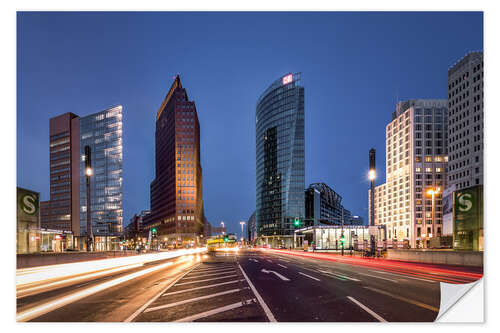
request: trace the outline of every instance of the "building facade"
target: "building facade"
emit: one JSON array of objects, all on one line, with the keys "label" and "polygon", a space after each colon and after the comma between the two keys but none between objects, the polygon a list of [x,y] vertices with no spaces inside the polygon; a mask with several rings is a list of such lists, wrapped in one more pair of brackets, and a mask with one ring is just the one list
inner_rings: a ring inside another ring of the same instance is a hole
[{"label": "building facade", "polygon": [[483,52],[471,52],[461,59],[448,70],[448,106],[449,112],[448,139],[448,154],[449,158],[448,183],[449,187],[455,185],[457,190],[459,190],[478,185],[483,185],[483,175],[484,171],[483,164],[483,129],[484,125],[483,96]]},{"label": "building facade", "polygon": [[80,235],[80,209],[79,186],[80,181],[79,168],[79,117],[72,113],[66,113],[50,119],[49,123],[50,169],[50,200],[41,203],[41,212],[42,216],[41,225],[44,228],[71,231],[75,237]]},{"label": "building facade", "polygon": [[90,178],[90,207],[92,230],[95,240],[96,250],[107,250],[117,247],[123,231],[123,199],[122,194],[123,172],[122,163],[123,159],[122,138],[122,106],[117,106],[85,117],[81,117],[79,121],[80,143],[79,151],[80,159],[80,166],[79,170],[80,176],[80,235],[87,235],[87,200],[85,166],[85,146],[89,146],[91,153],[91,162],[92,174]]},{"label": "building facade", "polygon": [[[446,188],[448,155],[447,157],[448,112],[446,100],[429,100],[419,99],[399,102],[393,115],[392,120],[386,127],[386,183],[375,187],[373,203],[369,200],[370,210],[372,203],[375,208],[375,225],[386,225],[387,238],[400,241],[409,239],[411,247],[428,247],[431,238],[442,236],[442,192]],[[434,195],[430,195],[430,191],[434,191]]]},{"label": "building facade", "polygon": [[247,238],[250,243],[255,243],[255,242],[257,238],[257,230],[256,219],[256,215],[255,210],[250,217],[247,222]]},{"label": "building facade", "polygon": [[200,127],[195,102],[189,100],[186,89],[182,87],[179,75],[177,75],[156,116],[155,147],[155,178],[150,185],[151,214],[144,220],[144,228],[156,227],[159,237],[168,237],[169,245],[177,247],[198,244],[203,233],[203,223],[202,174],[200,155]]},{"label": "building facade", "polygon": [[299,72],[295,74],[288,74],[272,83],[258,99],[256,110],[256,216],[258,237],[264,243],[274,246],[282,245],[291,246],[293,241],[294,219],[304,217],[305,160],[304,123],[304,89],[300,84],[301,76]]},{"label": "building facade", "polygon": [[324,224],[337,225],[342,225],[342,217],[344,221],[344,225],[362,224],[362,219],[358,216],[352,216],[350,211],[344,208],[342,204],[342,197],[331,188],[324,183],[312,183],[305,191],[305,219],[303,224],[301,227]]}]

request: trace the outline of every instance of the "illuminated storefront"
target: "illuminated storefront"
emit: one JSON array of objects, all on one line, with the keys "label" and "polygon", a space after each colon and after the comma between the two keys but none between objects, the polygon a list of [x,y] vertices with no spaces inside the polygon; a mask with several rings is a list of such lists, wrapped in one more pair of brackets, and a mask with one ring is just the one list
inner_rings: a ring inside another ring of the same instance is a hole
[{"label": "illuminated storefront", "polygon": [[306,228],[295,230],[294,237],[295,247],[312,247],[316,250],[338,250],[342,249],[342,235],[344,242],[344,249],[361,249],[366,248],[371,245],[372,240],[375,242],[380,242],[385,240],[385,226],[350,226],[311,226]]}]

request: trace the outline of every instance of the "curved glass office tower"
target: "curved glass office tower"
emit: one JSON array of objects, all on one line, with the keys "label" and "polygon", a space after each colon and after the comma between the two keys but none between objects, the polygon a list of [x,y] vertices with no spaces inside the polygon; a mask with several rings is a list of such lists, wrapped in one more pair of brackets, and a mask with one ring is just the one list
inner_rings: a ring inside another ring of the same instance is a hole
[{"label": "curved glass office tower", "polygon": [[256,209],[257,233],[260,244],[269,244],[273,246],[290,246],[293,241],[294,221],[297,217],[302,221],[304,216],[305,161],[304,124],[304,88],[299,85],[300,79],[300,73],[284,75],[270,85],[259,98],[256,109]]}]

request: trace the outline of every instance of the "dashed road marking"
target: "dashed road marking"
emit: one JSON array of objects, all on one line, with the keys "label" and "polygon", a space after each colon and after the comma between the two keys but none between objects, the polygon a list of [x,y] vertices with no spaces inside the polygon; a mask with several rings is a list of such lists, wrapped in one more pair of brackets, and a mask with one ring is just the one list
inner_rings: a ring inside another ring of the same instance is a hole
[{"label": "dashed road marking", "polygon": [[347,296],[347,298],[360,307],[371,315],[379,321],[382,322],[387,322],[386,320],[370,309],[352,297],[351,296]]},{"label": "dashed road marking", "polygon": [[317,281],[320,281],[320,279],[316,278],[304,273],[300,272],[297,272],[300,274],[307,277]]},{"label": "dashed road marking", "polygon": [[285,268],[286,268],[288,267],[281,264],[278,264],[278,266]]}]

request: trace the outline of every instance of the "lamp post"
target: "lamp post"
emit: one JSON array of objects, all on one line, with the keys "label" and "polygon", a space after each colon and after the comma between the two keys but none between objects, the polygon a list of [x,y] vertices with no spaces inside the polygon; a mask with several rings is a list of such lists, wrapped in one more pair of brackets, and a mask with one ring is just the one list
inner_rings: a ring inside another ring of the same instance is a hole
[{"label": "lamp post", "polygon": [[91,222],[91,209],[90,204],[91,206],[90,193],[90,177],[92,176],[91,159],[91,150],[90,146],[86,145],[84,149],[85,149],[85,164],[86,186],[86,218],[87,226],[86,224],[87,248],[87,252],[91,251],[91,245],[93,250],[95,250],[92,245],[93,245],[93,234]]},{"label": "lamp post", "polygon": [[241,239],[243,244],[244,235],[243,230],[244,232],[244,228],[245,222],[243,221],[240,222],[241,228]]},{"label": "lamp post", "polygon": [[[436,195],[440,192],[440,188],[438,187],[436,188],[432,188],[427,190],[427,194],[431,196],[432,200],[432,213],[431,211],[432,217],[431,234],[433,237],[434,233],[435,215],[435,195]],[[430,237],[429,235],[428,237]]]},{"label": "lamp post", "polygon": [[368,176],[371,183],[370,189],[370,199],[371,203],[370,216],[370,226],[374,226],[375,213],[374,196],[374,181],[376,177],[376,157],[375,150],[373,147],[369,152],[369,172]]},{"label": "lamp post", "polygon": [[[222,220],[221,223],[222,228],[223,228],[225,228],[224,222]],[[224,229],[222,231],[223,236],[225,233]]]},{"label": "lamp post", "polygon": [[344,208],[342,205],[342,219],[341,223],[342,227],[341,232],[341,253],[342,257],[344,254]]}]

